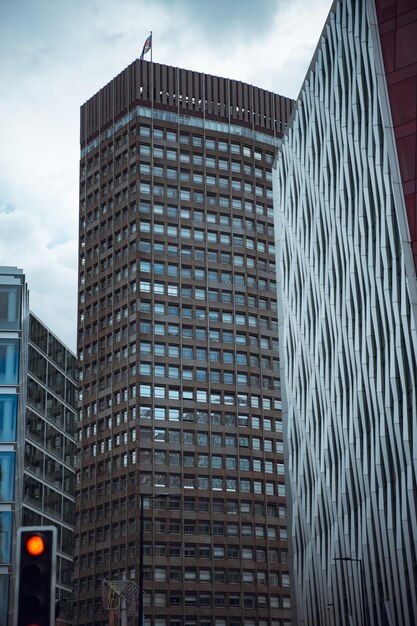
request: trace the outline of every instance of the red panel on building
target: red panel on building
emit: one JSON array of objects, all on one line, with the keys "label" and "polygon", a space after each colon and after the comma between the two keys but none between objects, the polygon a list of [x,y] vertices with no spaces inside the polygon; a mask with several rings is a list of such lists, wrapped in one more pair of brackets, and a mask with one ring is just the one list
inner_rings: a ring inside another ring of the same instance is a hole
[{"label": "red panel on building", "polygon": [[417,272],[417,205],[416,201],[417,185],[417,0],[375,0],[381,44],[384,62],[393,122],[406,206],[411,236],[411,241],[416,269]]}]

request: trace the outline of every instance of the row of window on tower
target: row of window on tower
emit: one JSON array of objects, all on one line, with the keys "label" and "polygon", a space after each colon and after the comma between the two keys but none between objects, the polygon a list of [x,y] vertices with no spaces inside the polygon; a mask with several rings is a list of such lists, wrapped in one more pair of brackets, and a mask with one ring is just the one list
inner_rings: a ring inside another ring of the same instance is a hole
[{"label": "row of window on tower", "polygon": [[[179,207],[157,201],[152,203],[142,200],[138,203],[131,203],[130,206],[115,212],[114,217],[109,209],[114,207],[102,202],[101,209],[97,208],[81,218],[80,223],[81,231],[87,227],[86,242],[98,237],[105,229],[111,230],[119,224],[127,222],[137,213],[148,215],[162,216],[171,218],[173,222],[177,222],[179,218],[198,224],[217,224],[227,229],[238,230],[243,230],[250,233],[255,231],[259,234],[267,234],[273,236],[273,225],[260,220],[260,216],[273,217],[273,208],[260,203],[253,204],[251,200],[245,200],[244,207],[245,213],[250,214],[256,212],[257,220],[252,217],[236,215],[231,215],[230,211],[222,213],[209,208],[205,211],[200,208],[186,207]],[[133,233],[133,225],[129,224],[122,231],[122,239]],[[221,197],[220,207],[230,208],[230,199]],[[97,224],[94,229],[89,227],[98,221],[101,213],[105,220],[100,224],[100,232]],[[242,210],[241,201],[237,200],[232,208]]]}]

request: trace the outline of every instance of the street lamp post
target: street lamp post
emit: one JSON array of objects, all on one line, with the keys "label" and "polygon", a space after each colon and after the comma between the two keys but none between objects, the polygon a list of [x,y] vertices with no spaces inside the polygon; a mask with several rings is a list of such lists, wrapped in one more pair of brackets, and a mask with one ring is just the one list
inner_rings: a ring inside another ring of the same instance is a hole
[{"label": "street lamp post", "polygon": [[327,606],[327,610],[329,613],[329,617],[330,615],[330,611],[333,611],[332,615],[332,619],[331,620],[333,625],[335,622],[335,615],[334,608],[335,608],[333,603],[328,603]]},{"label": "street lamp post", "polygon": [[144,596],[144,500],[147,499],[170,498],[170,493],[159,493],[154,495],[144,494],[140,494],[140,515],[139,538],[140,542],[139,561],[139,613],[138,626],[144,626],[143,604]]},{"label": "street lamp post", "polygon": [[365,599],[364,575],[363,570],[363,563],[362,559],[360,559],[349,557],[334,557],[334,561],[350,562],[354,562],[359,564],[360,581],[361,588],[362,602],[361,604],[362,608],[362,622],[363,626],[367,626]]}]

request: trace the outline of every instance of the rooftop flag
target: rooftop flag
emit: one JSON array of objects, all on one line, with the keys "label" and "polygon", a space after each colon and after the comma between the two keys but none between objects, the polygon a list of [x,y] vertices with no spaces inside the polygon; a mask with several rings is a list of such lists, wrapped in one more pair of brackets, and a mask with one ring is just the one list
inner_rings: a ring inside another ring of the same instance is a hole
[{"label": "rooftop flag", "polygon": [[144,60],[144,55],[149,51],[152,49],[152,31],[145,41],[142,52],[140,58],[140,60]]}]

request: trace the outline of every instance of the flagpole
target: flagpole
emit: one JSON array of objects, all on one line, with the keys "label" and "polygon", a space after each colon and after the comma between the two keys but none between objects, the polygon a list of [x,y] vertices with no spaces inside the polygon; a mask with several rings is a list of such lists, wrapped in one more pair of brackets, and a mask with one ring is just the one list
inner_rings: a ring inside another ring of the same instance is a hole
[{"label": "flagpole", "polygon": [[[150,58],[151,68],[150,66],[151,80],[151,108],[153,113],[154,97],[154,82],[153,61],[153,44],[152,29],[150,32],[150,38],[151,44],[150,51],[151,53]],[[152,129],[153,127],[153,120],[152,122]]]}]

